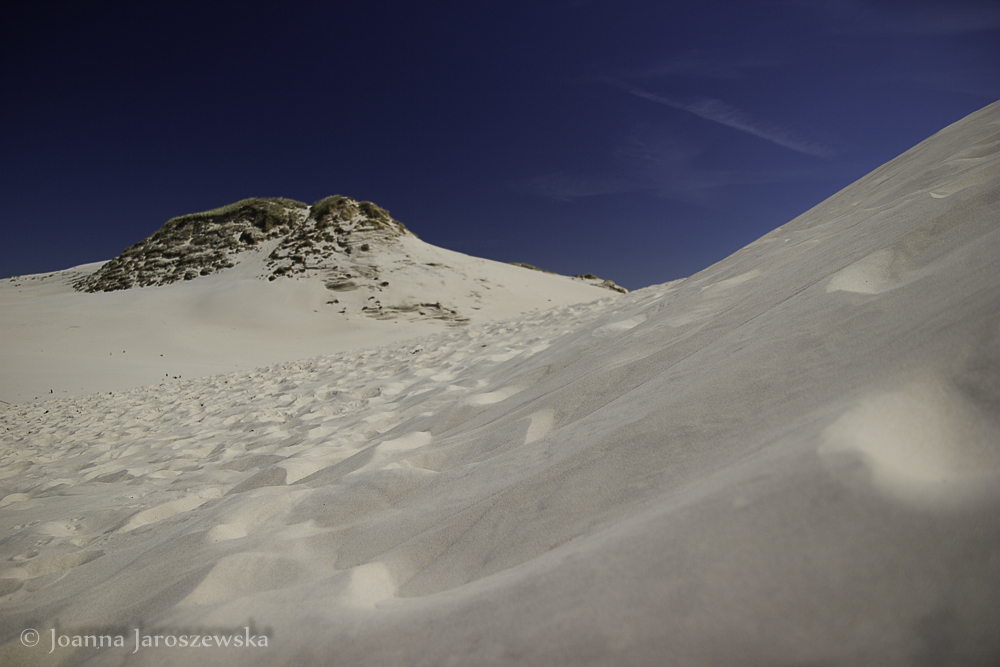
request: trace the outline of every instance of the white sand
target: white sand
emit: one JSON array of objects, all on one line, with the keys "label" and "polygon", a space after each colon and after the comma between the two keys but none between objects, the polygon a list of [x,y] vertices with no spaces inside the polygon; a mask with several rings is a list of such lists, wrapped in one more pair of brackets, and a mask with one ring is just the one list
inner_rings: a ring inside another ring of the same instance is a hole
[{"label": "white sand", "polygon": [[444,330],[463,322],[482,323],[550,307],[609,298],[617,293],[580,280],[504,264],[438,248],[408,234],[370,252],[356,253],[350,270],[378,275],[377,282],[361,280],[344,290],[328,290],[322,271],[294,279],[262,280],[271,243],[237,257],[237,267],[191,281],[164,286],[94,294],[75,292],[70,283],[100,268],[98,263],[49,274],[31,275],[0,281],[0,400],[13,404],[44,398],[120,390],[173,380],[199,377],[395,342]]},{"label": "white sand", "polygon": [[[1000,103],[953,125],[800,217],[692,278],[620,296],[427,335],[416,341],[125,391],[26,403],[1,410],[0,662],[6,664],[247,665],[1000,665],[1000,156]],[[140,627],[144,633],[220,632],[248,627],[269,636],[268,648],[49,649],[49,636]],[[18,636],[28,626],[43,632],[40,646],[26,649]]]}]

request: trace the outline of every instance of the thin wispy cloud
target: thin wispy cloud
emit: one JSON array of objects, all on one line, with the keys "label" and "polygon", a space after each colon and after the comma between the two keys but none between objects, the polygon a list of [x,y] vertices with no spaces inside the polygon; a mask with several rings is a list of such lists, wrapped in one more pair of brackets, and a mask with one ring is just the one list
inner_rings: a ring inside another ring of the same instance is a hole
[{"label": "thin wispy cloud", "polygon": [[655,195],[708,208],[716,208],[720,202],[719,192],[735,186],[785,183],[815,177],[816,168],[774,169],[749,168],[721,168],[703,165],[702,151],[682,137],[662,129],[641,127],[617,147],[616,158],[638,183],[642,183]]},{"label": "thin wispy cloud", "polygon": [[628,93],[647,100],[691,113],[699,117],[757,137],[794,151],[821,158],[830,159],[836,156],[836,151],[830,148],[809,140],[801,138],[791,131],[774,124],[758,121],[739,109],[719,100],[704,97],[694,102],[683,102],[658,94],[646,91],[624,84],[616,84]]},{"label": "thin wispy cloud", "polygon": [[630,76],[642,78],[674,77],[718,79],[739,79],[746,78],[749,72],[758,69],[774,67],[779,64],[778,60],[759,56],[749,57],[727,57],[700,51],[692,51],[671,57],[666,60],[632,73]]},{"label": "thin wispy cloud", "polygon": [[515,191],[564,202],[571,202],[590,197],[642,192],[706,208],[715,208],[716,191],[737,185],[766,185],[803,179],[801,172],[767,170],[763,171],[735,170],[703,170],[686,163],[663,162],[653,157],[636,155],[636,162],[627,178],[608,174],[578,173],[562,171],[511,182],[507,185]]},{"label": "thin wispy cloud", "polygon": [[740,185],[765,185],[788,182],[814,177],[815,170],[716,169],[699,166],[700,150],[680,137],[661,130],[640,127],[618,145],[608,163],[611,168],[605,172],[560,171],[507,183],[512,190],[560,201],[570,202],[589,197],[641,192],[705,208],[717,208],[719,200],[718,191]]},{"label": "thin wispy cloud", "polygon": [[507,184],[515,191],[524,192],[562,201],[572,201],[579,198],[639,191],[647,188],[647,186],[637,183],[632,179],[618,176],[594,174],[584,174],[559,171],[531,178],[514,181]]}]

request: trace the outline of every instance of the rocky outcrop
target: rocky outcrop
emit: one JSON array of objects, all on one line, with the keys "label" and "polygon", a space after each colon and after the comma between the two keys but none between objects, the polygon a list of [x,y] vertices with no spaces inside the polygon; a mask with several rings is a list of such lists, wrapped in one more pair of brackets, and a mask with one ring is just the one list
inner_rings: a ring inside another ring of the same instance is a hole
[{"label": "rocky outcrop", "polygon": [[331,196],[312,204],[305,220],[291,231],[268,256],[267,264],[270,271],[269,281],[281,276],[300,274],[311,268],[328,268],[337,253],[348,256],[357,253],[365,253],[394,238],[409,233],[403,224],[393,219],[387,211],[372,203],[341,196]]},{"label": "rocky outcrop", "polygon": [[409,232],[385,210],[372,203],[332,195],[309,206],[302,202],[279,198],[256,198],[244,200],[210,211],[171,218],[157,232],[127,249],[92,274],[74,283],[75,289],[88,292],[110,291],[168,284],[211,274],[234,266],[242,253],[261,250],[264,244],[272,246],[267,259],[268,279],[301,273],[317,260],[369,250],[373,244]]},{"label": "rocky outcrop", "polygon": [[593,274],[578,274],[573,276],[574,279],[613,291],[624,294],[629,293],[629,290],[621,286],[617,285],[614,281],[606,279],[602,279]]},{"label": "rocky outcrop", "polygon": [[[612,281],[602,279],[593,274],[577,274],[573,276],[573,279],[624,294],[630,293],[628,289],[618,285]],[[557,275],[550,271],[522,262],[510,262],[511,265],[536,271]]]}]

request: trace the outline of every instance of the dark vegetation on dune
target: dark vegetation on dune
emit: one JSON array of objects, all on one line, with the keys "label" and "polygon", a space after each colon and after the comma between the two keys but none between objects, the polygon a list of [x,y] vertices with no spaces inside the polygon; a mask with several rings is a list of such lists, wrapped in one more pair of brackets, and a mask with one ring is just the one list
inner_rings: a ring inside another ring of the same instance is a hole
[{"label": "dark vegetation on dune", "polygon": [[[77,290],[89,292],[111,291],[168,284],[211,274],[235,266],[234,255],[258,249],[260,243],[278,240],[268,256],[269,279],[305,272],[311,257],[329,258],[335,253],[351,254],[357,247],[362,253],[371,249],[370,241],[404,234],[409,232],[385,210],[372,203],[337,195],[322,199],[310,206],[302,202],[281,198],[251,198],[212,210],[172,218],[151,236],[129,247],[94,273],[73,283]],[[365,232],[365,243],[352,243],[354,235]]]},{"label": "dark vegetation on dune", "polygon": [[[328,273],[331,267],[342,266],[349,257],[359,257],[399,236],[412,233],[384,209],[370,202],[334,194],[310,205],[286,198],[250,198],[208,211],[171,218],[151,236],[131,246],[92,274],[77,279],[72,285],[79,291],[104,292],[151,286],[159,286],[209,275],[235,266],[241,253],[267,252],[266,271],[260,277],[272,281],[282,277],[296,276],[313,269]],[[628,292],[611,281],[587,274],[573,277],[616,292]],[[516,266],[546,273],[553,273],[531,265],[514,262]]]}]

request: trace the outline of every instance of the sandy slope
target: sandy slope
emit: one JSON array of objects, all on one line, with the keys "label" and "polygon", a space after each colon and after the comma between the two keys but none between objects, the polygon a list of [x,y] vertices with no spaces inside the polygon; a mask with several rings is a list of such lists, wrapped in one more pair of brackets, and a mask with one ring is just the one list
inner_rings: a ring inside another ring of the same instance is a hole
[{"label": "sandy slope", "polygon": [[[350,269],[357,277],[330,290],[322,272],[270,282],[261,279],[272,242],[238,257],[236,267],[188,282],[111,292],[83,293],[75,291],[70,284],[100,268],[100,263],[49,274],[18,277],[0,281],[0,400],[13,404],[41,398],[103,392],[207,375],[384,344],[447,329],[451,324],[488,322],[543,308],[606,298],[612,292],[569,277],[528,270],[435,247],[408,234],[365,253],[356,253]],[[379,278],[366,281],[358,272]]]},{"label": "sandy slope", "polygon": [[[620,297],[432,335],[404,348],[386,347],[152,388],[21,405],[3,410],[2,591],[0,650],[4,664],[502,665],[994,665],[1000,662],[1000,298],[998,203],[1000,175],[1000,103],[955,124],[804,215],[689,279]],[[268,648],[48,649],[49,633],[128,632],[139,626],[162,634],[219,633],[246,627],[269,636]],[[44,631],[42,646],[25,649],[18,636],[26,626]]]}]

